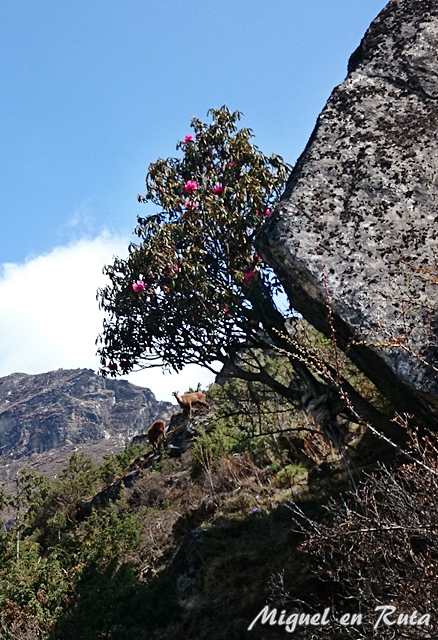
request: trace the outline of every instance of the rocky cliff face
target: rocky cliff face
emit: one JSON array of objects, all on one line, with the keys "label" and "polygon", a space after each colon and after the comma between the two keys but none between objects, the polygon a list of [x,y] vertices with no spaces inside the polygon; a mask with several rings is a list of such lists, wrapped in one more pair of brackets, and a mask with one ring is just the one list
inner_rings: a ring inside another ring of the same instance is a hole
[{"label": "rocky cliff face", "polygon": [[172,412],[172,403],[157,401],[151,390],[135,386],[126,381],[103,379],[89,369],[61,370],[35,375],[16,373],[0,379],[0,457],[18,458],[62,448],[70,451],[73,445],[90,445],[99,441],[111,442],[121,448],[127,439],[145,430],[152,420],[159,416],[168,417]]},{"label": "rocky cliff face", "polygon": [[350,61],[347,79],[334,90],[318,120],[308,145],[293,170],[283,199],[260,239],[259,249],[279,274],[296,308],[319,329],[330,335],[327,319],[327,297],[332,305],[338,341],[367,374],[402,411],[414,411],[428,421],[438,425],[438,47],[438,2],[434,0],[392,0],[374,21]]}]

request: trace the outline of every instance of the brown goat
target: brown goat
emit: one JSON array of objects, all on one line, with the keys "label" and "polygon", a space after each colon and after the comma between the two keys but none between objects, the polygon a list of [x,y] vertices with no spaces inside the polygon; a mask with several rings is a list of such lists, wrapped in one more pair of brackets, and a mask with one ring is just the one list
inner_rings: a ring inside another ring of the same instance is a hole
[{"label": "brown goat", "polygon": [[165,422],[162,420],[155,420],[150,426],[147,432],[147,437],[154,450],[159,448],[163,442],[165,438]]},{"label": "brown goat", "polygon": [[191,418],[192,406],[193,405],[199,404],[208,408],[209,406],[206,400],[206,393],[199,391],[191,392],[185,393],[181,395],[177,392],[173,393],[178,403],[181,407],[185,413],[188,411],[189,418],[190,416]]},{"label": "brown goat", "polygon": [[139,434],[137,435],[136,435],[132,438],[131,443],[133,445],[141,445],[145,444],[148,439],[147,434]]}]

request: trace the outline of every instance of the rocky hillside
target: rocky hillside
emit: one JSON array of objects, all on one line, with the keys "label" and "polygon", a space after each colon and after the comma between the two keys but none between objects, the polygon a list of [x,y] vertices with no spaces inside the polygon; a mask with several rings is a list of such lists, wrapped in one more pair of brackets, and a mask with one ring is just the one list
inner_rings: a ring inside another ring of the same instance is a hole
[{"label": "rocky hillside", "polygon": [[63,460],[74,449],[84,447],[88,453],[103,451],[108,452],[120,449],[132,436],[145,430],[149,423],[158,416],[169,416],[172,412],[172,403],[158,401],[149,389],[138,387],[125,380],[108,380],[96,375],[91,369],[59,370],[37,375],[15,373],[0,379],[0,455],[9,461],[18,460],[37,454],[44,454],[43,458],[37,455],[42,464],[51,456],[60,456]]}]

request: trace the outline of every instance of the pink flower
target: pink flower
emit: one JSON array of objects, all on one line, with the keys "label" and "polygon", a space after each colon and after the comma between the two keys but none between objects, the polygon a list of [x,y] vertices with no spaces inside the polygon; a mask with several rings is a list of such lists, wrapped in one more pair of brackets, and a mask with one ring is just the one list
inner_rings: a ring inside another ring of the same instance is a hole
[{"label": "pink flower", "polygon": [[255,271],[251,269],[244,272],[243,282],[245,285],[249,285],[253,281],[256,276],[256,272]]},{"label": "pink flower", "polygon": [[184,185],[184,191],[187,193],[191,193],[195,192],[198,188],[198,183],[194,180],[188,180]]},{"label": "pink flower", "polygon": [[135,293],[140,293],[144,291],[145,289],[145,284],[143,281],[139,280],[137,281],[132,283],[131,287],[132,289]]},{"label": "pink flower", "polygon": [[183,141],[184,144],[189,144],[187,143],[193,142],[194,139],[193,136],[194,135],[188,134],[184,136]]},{"label": "pink flower", "polygon": [[230,308],[228,304],[225,304],[223,308],[224,315],[229,315],[230,311]]},{"label": "pink flower", "polygon": [[184,203],[184,207],[189,210],[193,210],[197,208],[197,204],[193,201],[189,199],[186,199]]},{"label": "pink flower", "polygon": [[213,186],[212,190],[214,194],[219,195],[223,193],[224,189],[223,185],[221,183],[217,183]]},{"label": "pink flower", "polygon": [[258,217],[262,217],[267,218],[271,217],[272,213],[271,209],[269,207],[265,207],[263,211],[258,211],[257,214]]},{"label": "pink flower", "polygon": [[231,169],[235,167],[237,163],[234,161],[230,161],[226,163],[225,168],[226,169]]}]

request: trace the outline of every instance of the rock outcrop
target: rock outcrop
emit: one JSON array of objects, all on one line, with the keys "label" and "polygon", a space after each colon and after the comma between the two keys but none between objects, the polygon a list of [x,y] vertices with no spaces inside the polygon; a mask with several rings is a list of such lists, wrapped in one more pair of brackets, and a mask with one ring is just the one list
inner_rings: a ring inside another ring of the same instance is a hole
[{"label": "rock outcrop", "polygon": [[347,79],[334,90],[320,116],[307,146],[292,172],[283,199],[259,238],[259,250],[278,273],[296,309],[317,328],[330,335],[327,308],[332,307],[337,340],[359,366],[380,388],[399,410],[417,414],[436,427],[438,423],[438,34],[438,0],[392,0],[373,22],[350,60]]},{"label": "rock outcrop", "polygon": [[[138,387],[125,380],[104,379],[89,369],[61,370],[35,375],[16,373],[0,379],[0,457],[18,458],[62,448],[71,452],[71,445],[77,445],[111,441],[120,448],[137,433],[142,433],[157,416],[167,418],[173,413],[174,407],[171,403],[158,401],[149,389]],[[112,450],[105,446],[105,452]]]}]

